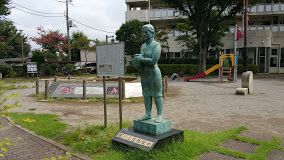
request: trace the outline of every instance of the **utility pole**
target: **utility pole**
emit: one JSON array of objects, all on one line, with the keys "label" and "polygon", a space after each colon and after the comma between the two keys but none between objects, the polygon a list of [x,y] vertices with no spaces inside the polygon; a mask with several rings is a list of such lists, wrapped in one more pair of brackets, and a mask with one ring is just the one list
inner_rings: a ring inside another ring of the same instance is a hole
[{"label": "utility pole", "polygon": [[243,0],[244,6],[244,41],[243,56],[243,64],[244,72],[248,71],[247,56],[248,49],[247,46],[247,35],[248,19],[248,0]]},{"label": "utility pole", "polygon": [[150,0],[148,0],[148,11],[149,9],[148,14],[148,22],[150,25],[150,18],[151,12],[151,8],[150,5],[151,7],[150,3],[151,4]]},{"label": "utility pole", "polygon": [[22,31],[24,30],[18,30],[20,31],[21,41],[21,51],[22,63],[23,69],[24,67],[24,47],[23,38]]},{"label": "utility pole", "polygon": [[65,1],[66,5],[66,19],[67,33],[67,38],[68,52],[68,60],[70,63],[71,59],[71,50],[70,46],[71,48],[70,43],[70,30],[69,15],[69,8],[68,3],[72,1],[70,0],[71,1],[67,0]]}]

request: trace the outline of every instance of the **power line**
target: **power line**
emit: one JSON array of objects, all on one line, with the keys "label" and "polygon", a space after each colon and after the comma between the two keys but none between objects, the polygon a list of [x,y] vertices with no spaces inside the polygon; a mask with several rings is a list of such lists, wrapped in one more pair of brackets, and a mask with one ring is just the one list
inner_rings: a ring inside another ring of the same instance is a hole
[{"label": "power line", "polygon": [[95,28],[88,25],[82,23],[72,18],[69,18],[76,22],[84,26],[92,29],[98,31],[107,33],[116,34],[113,32],[107,31]]},{"label": "power line", "polygon": [[38,27],[34,27],[22,24],[18,23],[14,21],[13,22],[13,23],[19,25],[30,28],[34,29]]},{"label": "power line", "polygon": [[65,17],[63,16],[54,16],[42,15],[34,13],[20,9],[14,6],[14,8],[12,5],[13,9],[14,9],[27,13],[33,15],[43,17]]},{"label": "power line", "polygon": [[19,7],[23,8],[30,11],[35,12],[42,14],[59,14],[63,15],[63,13],[51,13],[43,12],[31,9],[24,6],[18,4],[14,2],[11,2],[14,4]]}]

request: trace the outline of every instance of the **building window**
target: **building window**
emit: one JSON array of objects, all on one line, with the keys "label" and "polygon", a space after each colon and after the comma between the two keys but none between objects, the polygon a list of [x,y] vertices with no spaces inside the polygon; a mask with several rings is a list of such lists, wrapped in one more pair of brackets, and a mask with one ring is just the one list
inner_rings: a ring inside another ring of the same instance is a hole
[{"label": "building window", "polygon": [[271,57],[270,60],[270,67],[277,67],[277,57]]},{"label": "building window", "polygon": [[180,54],[181,56],[180,52],[176,52],[175,54],[175,58],[181,58],[181,57]]},{"label": "building window", "polygon": [[272,49],[271,55],[276,55],[277,57],[277,49]]},{"label": "building window", "polygon": [[281,48],[281,55],[280,59],[281,57],[280,62],[280,67],[284,67],[284,48]]}]

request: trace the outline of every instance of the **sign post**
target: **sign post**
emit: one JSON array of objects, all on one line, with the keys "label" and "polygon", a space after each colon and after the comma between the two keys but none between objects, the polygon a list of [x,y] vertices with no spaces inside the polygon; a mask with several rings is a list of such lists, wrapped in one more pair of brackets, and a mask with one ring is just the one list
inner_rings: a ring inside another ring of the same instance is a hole
[{"label": "sign post", "polygon": [[[104,97],[104,125],[106,128],[107,124],[107,117],[106,96],[106,81],[105,76],[115,76],[119,77],[119,84],[121,84],[121,77],[124,76],[124,43],[117,43],[113,44],[108,44],[99,46],[98,45],[96,49],[97,55],[96,53],[97,67],[97,75],[99,76],[103,76]],[[122,110],[121,101],[122,97],[121,94],[122,88],[121,90],[121,85],[119,85],[119,101],[120,101],[119,105],[119,109],[120,129],[122,125]]]},{"label": "sign post", "polygon": [[27,62],[27,75],[30,74],[37,74],[38,73],[37,66],[37,62]]}]

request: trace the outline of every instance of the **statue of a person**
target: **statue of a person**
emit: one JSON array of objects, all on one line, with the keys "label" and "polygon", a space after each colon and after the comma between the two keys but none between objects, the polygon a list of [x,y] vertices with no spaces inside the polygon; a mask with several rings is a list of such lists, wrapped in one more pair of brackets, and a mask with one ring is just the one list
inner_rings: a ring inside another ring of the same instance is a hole
[{"label": "statue of a person", "polygon": [[163,122],[162,116],[163,110],[163,106],[162,83],[162,77],[161,72],[157,64],[158,60],[160,59],[161,51],[161,47],[159,43],[154,40],[154,35],[155,33],[154,28],[151,24],[147,24],[142,27],[142,29],[144,36],[145,43],[141,46],[140,50],[140,54],[136,54],[133,61],[134,67],[138,70],[141,77],[142,92],[143,92],[144,101],[146,113],[141,119],[138,120],[142,121],[145,120],[150,119],[152,118],[151,114],[152,108],[152,98],[154,98],[157,110],[157,118],[155,119],[155,123],[159,123]]}]

